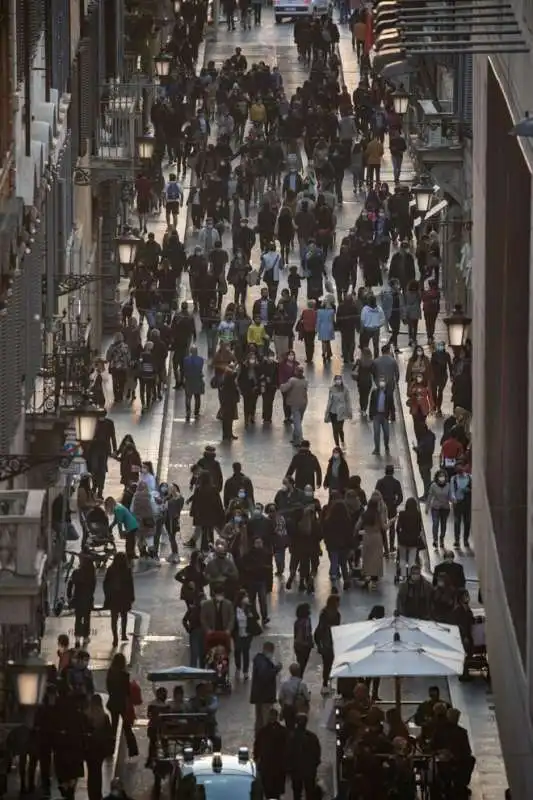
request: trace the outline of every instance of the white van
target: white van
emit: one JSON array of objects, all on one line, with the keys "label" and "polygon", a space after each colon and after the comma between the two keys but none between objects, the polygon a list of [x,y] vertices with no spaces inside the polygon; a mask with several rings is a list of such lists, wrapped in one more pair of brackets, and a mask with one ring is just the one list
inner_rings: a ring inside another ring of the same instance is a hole
[{"label": "white van", "polygon": [[300,16],[311,15],[325,16],[333,11],[333,3],[329,0],[274,0],[273,4],[276,23],[280,23],[283,18],[293,19]]}]

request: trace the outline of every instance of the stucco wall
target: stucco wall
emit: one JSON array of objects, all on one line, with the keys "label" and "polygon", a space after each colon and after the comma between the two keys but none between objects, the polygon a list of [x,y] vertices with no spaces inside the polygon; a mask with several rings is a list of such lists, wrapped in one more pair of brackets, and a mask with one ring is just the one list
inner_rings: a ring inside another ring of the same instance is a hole
[{"label": "stucco wall", "polygon": [[[529,534],[528,583],[529,587],[528,664],[525,668],[520,657],[503,585],[489,507],[483,470],[486,448],[492,446],[480,435],[475,442],[473,520],[476,553],[488,621],[487,636],[496,707],[496,713],[513,799],[528,800],[533,797],[533,731],[531,723],[533,716],[533,524],[531,518],[533,502],[533,442],[526,442],[529,454],[530,487],[528,520]],[[474,66],[474,156],[472,168],[473,186],[473,282],[474,402],[473,413],[476,431],[484,431],[484,406],[485,370],[490,368],[485,350],[485,328],[491,324],[485,313],[486,282],[491,282],[491,276],[485,274],[486,232],[485,218],[486,206],[486,131],[490,121],[487,117],[487,74],[489,59],[485,56],[476,56]],[[526,110],[533,109],[531,90],[533,71],[533,56],[529,54],[490,58],[515,122],[523,117]],[[533,140],[523,140],[521,144],[527,163],[533,168]],[[529,374],[533,374],[533,347],[530,341]],[[533,383],[530,378],[530,418],[533,411]],[[533,307],[530,303],[530,320]]]}]

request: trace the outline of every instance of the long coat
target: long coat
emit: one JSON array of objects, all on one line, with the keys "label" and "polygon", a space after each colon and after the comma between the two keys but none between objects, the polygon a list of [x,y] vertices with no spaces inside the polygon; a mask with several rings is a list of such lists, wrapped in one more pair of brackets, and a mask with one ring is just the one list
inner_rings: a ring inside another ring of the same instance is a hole
[{"label": "long coat", "polygon": [[316,328],[319,341],[331,341],[335,339],[335,330],[334,326],[335,320],[335,311],[331,307],[317,310]]},{"label": "long coat", "polygon": [[113,611],[126,612],[130,610],[135,599],[134,590],[133,577],[130,569],[125,570],[120,568],[116,568],[114,561],[107,570],[104,579],[103,587],[105,600],[105,607]]},{"label": "long coat", "polygon": [[378,527],[367,527],[361,530],[362,536],[362,567],[364,576],[382,578],[384,571],[383,559],[384,553],[384,544],[382,530]]},{"label": "long coat", "polygon": [[186,393],[190,395],[200,394],[201,395],[205,393],[205,383],[203,373],[204,359],[199,356],[195,356],[189,355],[184,360],[184,384]]}]

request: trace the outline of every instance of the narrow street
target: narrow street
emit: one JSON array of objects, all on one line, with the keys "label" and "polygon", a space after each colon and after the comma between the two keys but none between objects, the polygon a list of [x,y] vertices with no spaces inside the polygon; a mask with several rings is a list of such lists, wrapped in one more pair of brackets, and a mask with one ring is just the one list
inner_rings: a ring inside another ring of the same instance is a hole
[{"label": "narrow street", "polygon": [[[165,425],[166,435],[159,477],[177,482],[186,497],[191,466],[200,457],[206,445],[215,445],[225,478],[231,474],[231,463],[241,461],[245,473],[253,480],[256,499],[264,503],[272,500],[294,453],[289,430],[281,424],[281,396],[277,395],[273,427],[263,429],[259,423],[253,430],[244,431],[242,420],[236,423],[235,431],[240,438],[230,446],[220,443],[221,429],[216,417],[218,402],[216,393],[207,387],[200,419],[186,424],[183,392],[171,392]],[[145,703],[151,696],[151,686],[145,679],[151,668],[188,663],[187,637],[181,623],[185,608],[179,597],[179,588],[174,579],[176,568],[162,560],[160,568],[136,575],[136,608],[150,615],[150,632],[142,641],[136,664],[136,675],[142,686]],[[262,26],[247,32],[228,33],[221,24],[217,42],[207,44],[205,60],[214,60],[217,66],[240,45],[250,64],[262,60],[281,69],[288,98],[305,79],[308,71],[298,62],[291,24],[275,25],[271,10],[265,9]],[[406,497],[414,495],[407,441],[400,421],[392,426],[390,460],[372,456],[373,440],[371,424],[356,413],[346,432],[346,455],[351,473],[360,474],[365,492],[371,492],[387,463],[393,463]],[[357,390],[340,357],[340,343],[335,342],[333,363],[323,367],[319,352],[306,373],[310,383],[310,400],[304,423],[304,432],[325,471],[333,445],[330,426],[323,423],[329,386],[335,373],[345,371],[345,380],[353,391],[352,398],[357,409]],[[251,745],[253,740],[253,709],[249,702],[249,684],[235,684],[232,696],[222,698],[218,716],[224,751],[235,752],[240,745]],[[295,610],[302,597],[296,590],[285,590],[283,581],[277,580],[270,601],[271,622],[261,640],[267,638],[275,643],[285,671],[293,660],[292,631]],[[333,735],[324,727],[331,703],[320,697],[321,671],[319,656],[314,652],[305,678],[313,695],[309,725],[319,734],[323,749],[322,779],[331,791],[335,748]],[[394,563],[386,563],[386,575],[377,592],[369,593],[357,588],[342,594],[341,611],[343,622],[365,620],[375,603],[384,604],[389,613],[395,607]],[[137,761],[126,763],[124,770],[129,794],[139,800],[149,796],[153,775],[142,767],[146,750],[146,721],[144,707],[140,710],[135,732],[141,742],[141,755]],[[342,238],[361,212],[362,204],[353,196],[351,176],[347,174],[344,185],[344,204],[337,209],[337,242]],[[340,50],[343,61],[344,78],[351,93],[357,84],[358,78],[348,31],[342,29]],[[311,598],[314,623],[330,591],[327,555],[321,561],[315,595]],[[404,699],[420,700],[427,694],[428,681],[405,681]],[[191,525],[185,511],[182,517],[181,542],[190,537]],[[383,681],[382,698],[393,699],[392,681]],[[195,233],[189,228],[184,242],[189,253],[195,245]],[[392,169],[387,155],[384,161],[383,179],[392,181]],[[449,697],[446,681],[437,679],[429,683],[440,685],[442,696]],[[413,180],[412,170],[407,158],[404,164],[404,180]],[[249,308],[260,292],[254,286],[246,301]],[[258,264],[260,252],[257,245],[252,255],[252,264]],[[303,361],[303,345],[296,343],[297,357]],[[204,336],[200,340],[200,354],[206,356]],[[321,489],[317,497],[325,503],[328,494]],[[182,560],[186,562],[189,551],[181,547]],[[231,247],[231,237],[226,233],[224,247]],[[257,210],[252,206],[252,223]],[[254,643],[252,653],[261,644]]]}]

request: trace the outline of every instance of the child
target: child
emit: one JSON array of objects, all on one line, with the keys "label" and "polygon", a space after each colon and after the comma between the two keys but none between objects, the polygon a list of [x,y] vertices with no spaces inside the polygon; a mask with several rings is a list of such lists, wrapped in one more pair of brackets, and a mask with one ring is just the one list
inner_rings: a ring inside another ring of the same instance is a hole
[{"label": "child", "polygon": [[288,283],[291,298],[296,301],[298,300],[298,293],[301,286],[301,279],[298,273],[298,266],[294,265],[289,268]]}]

